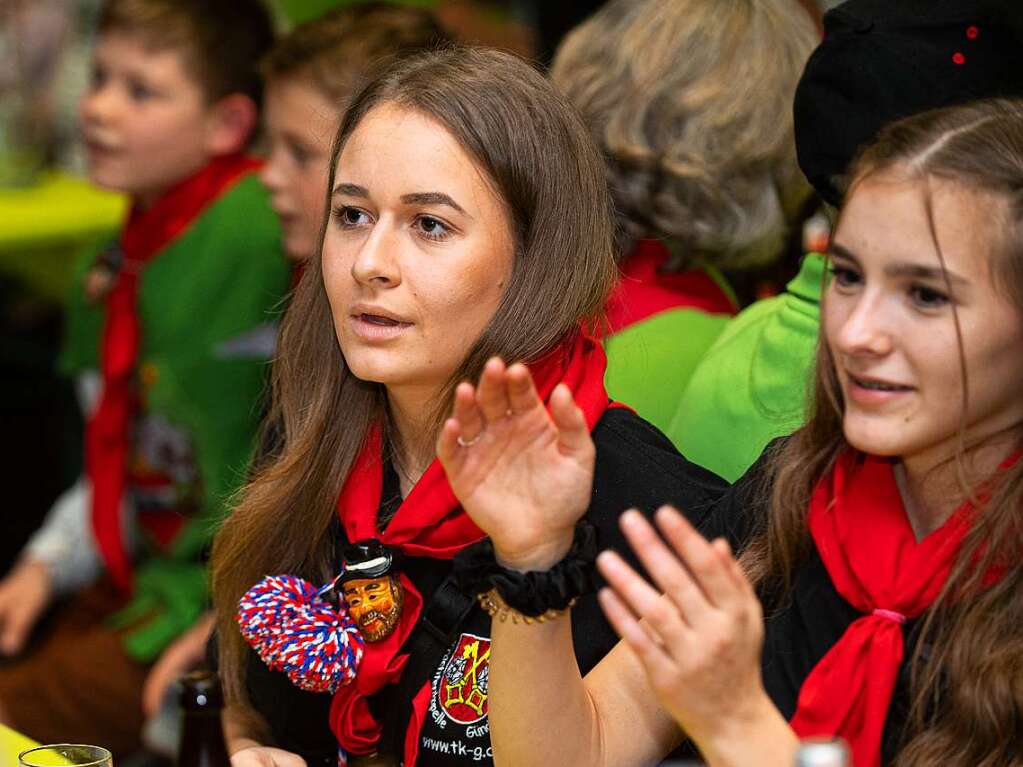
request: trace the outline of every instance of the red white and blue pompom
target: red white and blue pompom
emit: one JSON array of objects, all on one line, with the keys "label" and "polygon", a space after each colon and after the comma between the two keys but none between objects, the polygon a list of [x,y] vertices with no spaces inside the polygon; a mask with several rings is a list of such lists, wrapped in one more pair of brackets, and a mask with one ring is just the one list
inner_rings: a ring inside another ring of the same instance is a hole
[{"label": "red white and blue pompom", "polygon": [[343,602],[338,610],[321,596],[330,586],[320,589],[303,579],[288,575],[267,576],[246,592],[240,601],[236,618],[243,636],[270,669],[284,672],[293,684],[306,691],[333,693],[354,680],[364,652],[365,642]]}]

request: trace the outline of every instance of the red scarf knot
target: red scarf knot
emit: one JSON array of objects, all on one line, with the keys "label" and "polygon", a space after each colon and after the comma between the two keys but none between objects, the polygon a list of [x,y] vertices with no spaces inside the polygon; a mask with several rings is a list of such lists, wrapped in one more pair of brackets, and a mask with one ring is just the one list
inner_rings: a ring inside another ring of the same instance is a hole
[{"label": "red scarf knot", "polygon": [[92,526],[98,547],[111,578],[123,590],[130,590],[132,581],[131,563],[123,540],[120,510],[127,481],[130,431],[132,420],[139,404],[134,382],[143,331],[138,315],[137,304],[140,281],[145,265],[176,237],[236,180],[259,167],[259,162],[243,155],[236,154],[213,159],[197,173],[168,190],[147,210],[132,208],[120,238],[123,258],[105,301],[105,320],[100,350],[100,370],[103,386],[99,406],[87,425],[85,438],[85,468],[92,488]]},{"label": "red scarf knot", "polygon": [[[847,450],[818,484],[811,499],[808,523],[815,546],[837,592],[864,615],[851,623],[843,635],[813,669],[803,683],[791,725],[799,736],[841,736],[850,743],[856,767],[879,767],[884,726],[904,655],[903,624],[928,610],[942,592],[974,516],[974,506],[966,501],[939,528],[919,541],[909,522],[895,478],[892,461]],[[1004,469],[1019,457],[1016,453],[1000,466]]]},{"label": "red scarf knot", "polygon": [[895,611],[878,608],[875,608],[872,612],[873,615],[896,623],[901,626],[906,622],[907,618],[904,614]]},{"label": "red scarf knot", "polygon": [[[485,535],[459,506],[439,461],[435,460],[408,494],[382,533],[378,529],[377,516],[381,500],[383,477],[383,446],[380,426],[373,426],[343,485],[336,507],[348,542],[374,539],[409,556],[451,560],[462,549],[482,539]],[[398,652],[413,630],[423,607],[423,599],[410,579],[403,573],[399,577],[406,593],[396,630],[380,641],[366,644],[362,662],[353,684],[339,688],[333,699],[329,722],[343,750],[356,755],[372,754],[378,747],[382,727],[371,714],[368,698],[399,679],[408,657]],[[557,384],[563,381],[572,391],[576,404],[582,409],[590,430],[610,405],[603,382],[607,359],[600,344],[580,331],[529,366],[538,392],[545,402]],[[417,756],[419,733],[426,714],[430,685],[429,681],[413,700],[413,716],[405,742],[404,765],[413,767]]]}]

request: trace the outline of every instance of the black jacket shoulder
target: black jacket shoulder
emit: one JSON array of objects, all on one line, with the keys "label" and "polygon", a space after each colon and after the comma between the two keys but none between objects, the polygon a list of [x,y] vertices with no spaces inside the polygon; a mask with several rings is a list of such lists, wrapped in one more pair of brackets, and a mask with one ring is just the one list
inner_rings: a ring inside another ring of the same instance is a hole
[{"label": "black jacket shoulder", "polygon": [[735,552],[739,552],[757,535],[766,529],[775,476],[775,455],[785,444],[790,437],[781,437],[770,442],[759,457],[736,482],[720,495],[709,510],[701,531],[709,538],[724,537]]},{"label": "black jacket shoulder", "polygon": [[700,529],[711,519],[711,513],[729,489],[727,482],[711,472],[685,459],[663,433],[629,409],[613,407],[605,413],[593,430],[592,435],[596,448],[596,461],[590,518],[611,515],[616,518],[628,508],[636,508],[649,515],[662,505],[669,504],[679,509]]}]

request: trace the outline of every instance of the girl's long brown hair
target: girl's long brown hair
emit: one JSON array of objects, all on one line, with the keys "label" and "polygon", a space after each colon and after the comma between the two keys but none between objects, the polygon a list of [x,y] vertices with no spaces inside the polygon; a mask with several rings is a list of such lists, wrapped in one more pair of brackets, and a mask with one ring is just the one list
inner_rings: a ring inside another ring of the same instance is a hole
[{"label": "girl's long brown hair", "polygon": [[[496,313],[452,376],[436,407],[435,424],[449,410],[453,388],[460,380],[475,380],[489,356],[526,361],[536,360],[584,322],[598,322],[615,275],[612,214],[602,158],[577,114],[538,71],[513,55],[492,50],[455,47],[407,58],[366,86],[345,110],[333,147],[329,189],[333,188],[338,157],[361,120],[377,105],[393,103],[431,117],[443,125],[476,162],[505,205],[516,246],[512,274]],[[212,559],[213,597],[218,616],[220,667],[229,701],[245,703],[244,664],[246,648],[233,621],[239,597],[264,575],[286,572],[324,583],[334,567],[331,528],[337,496],[372,421],[387,418],[384,387],[358,379],[349,371],[338,345],[318,259],[312,259],[297,289],[282,326],[278,355],[272,369],[272,403],[267,422],[281,432],[280,447],[262,461],[215,540]]]},{"label": "girl's long brown hair", "polygon": [[[896,762],[900,767],[942,765],[1023,765],[1023,460],[999,474],[988,501],[984,502],[940,597],[922,618],[911,674],[911,713]],[[1023,102],[994,100],[920,114],[889,126],[852,166],[850,195],[866,177],[882,172],[911,181],[943,180],[1005,200],[1004,214],[996,207],[989,221],[991,270],[996,286],[1016,305],[1023,323]],[[805,519],[814,487],[847,445],[842,430],[843,403],[834,363],[823,337],[818,345],[813,392],[806,424],[771,457],[773,485],[767,517],[760,520],[760,533],[742,557],[749,575],[773,594],[787,594],[794,570],[813,547]],[[965,414],[968,392],[961,334],[959,337],[963,382],[963,415],[957,464],[961,478],[966,476],[964,465],[977,445],[966,442]],[[1017,423],[1011,434],[1017,445],[1023,444],[1023,425]],[[963,487],[963,498],[977,498],[977,485]],[[992,572],[1000,576],[994,584],[985,581]]]}]

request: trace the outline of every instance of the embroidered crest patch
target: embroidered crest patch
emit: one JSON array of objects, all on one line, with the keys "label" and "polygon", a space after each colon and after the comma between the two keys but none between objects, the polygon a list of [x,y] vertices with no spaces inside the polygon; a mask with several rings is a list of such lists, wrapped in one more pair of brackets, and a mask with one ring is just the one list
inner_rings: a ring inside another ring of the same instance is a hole
[{"label": "embroidered crest patch", "polygon": [[459,724],[470,725],[486,718],[489,680],[490,639],[467,633],[463,633],[434,684],[434,698],[446,717]]}]

